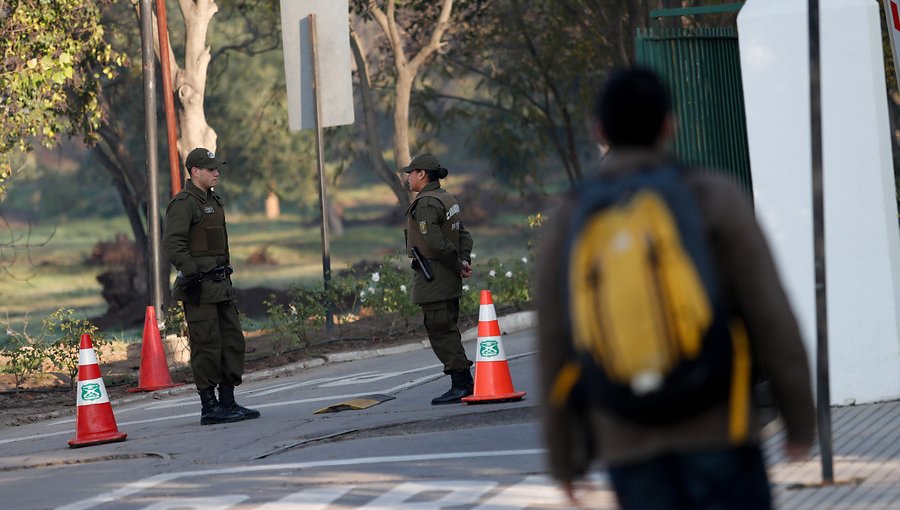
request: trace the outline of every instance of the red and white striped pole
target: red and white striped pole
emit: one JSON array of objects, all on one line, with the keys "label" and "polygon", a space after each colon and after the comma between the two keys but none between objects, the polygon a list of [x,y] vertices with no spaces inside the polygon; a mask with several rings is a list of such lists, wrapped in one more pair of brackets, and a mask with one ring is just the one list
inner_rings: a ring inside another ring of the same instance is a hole
[{"label": "red and white striped pole", "polygon": [[898,87],[900,85],[900,47],[897,46],[900,44],[900,5],[898,5],[898,0],[883,0],[884,11],[886,20],[886,25],[892,49],[895,74],[897,78]]}]

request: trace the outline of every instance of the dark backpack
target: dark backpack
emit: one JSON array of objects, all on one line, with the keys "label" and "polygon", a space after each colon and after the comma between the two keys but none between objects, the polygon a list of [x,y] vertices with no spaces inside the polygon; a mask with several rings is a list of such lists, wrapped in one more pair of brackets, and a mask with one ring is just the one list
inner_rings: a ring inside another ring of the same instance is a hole
[{"label": "dark backpack", "polygon": [[[618,177],[585,182],[576,193],[577,204],[569,228],[560,277],[567,292],[569,359],[557,376],[551,395],[551,404],[561,406],[569,402],[595,404],[630,421],[649,426],[678,422],[734,395],[744,395],[738,404],[745,414],[734,418],[746,422],[746,400],[749,396],[749,354],[743,329],[730,321],[716,278],[698,206],[683,180],[684,168],[660,167]],[[732,383],[741,379],[739,387]]]}]

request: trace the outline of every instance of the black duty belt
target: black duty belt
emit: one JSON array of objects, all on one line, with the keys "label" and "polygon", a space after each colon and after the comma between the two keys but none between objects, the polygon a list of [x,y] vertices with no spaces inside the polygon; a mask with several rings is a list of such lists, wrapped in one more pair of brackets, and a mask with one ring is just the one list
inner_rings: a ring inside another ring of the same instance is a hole
[{"label": "black duty belt", "polygon": [[202,274],[206,277],[213,281],[222,281],[224,280],[233,273],[233,268],[230,266],[218,266]]}]

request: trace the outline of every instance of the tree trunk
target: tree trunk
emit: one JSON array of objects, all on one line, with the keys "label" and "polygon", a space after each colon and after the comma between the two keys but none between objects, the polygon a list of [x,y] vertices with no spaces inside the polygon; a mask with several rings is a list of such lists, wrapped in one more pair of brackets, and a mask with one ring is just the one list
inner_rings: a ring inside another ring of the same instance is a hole
[{"label": "tree trunk", "polygon": [[409,145],[409,117],[412,83],[413,77],[408,69],[401,69],[397,71],[395,91],[396,99],[394,115],[394,149],[396,165],[400,168],[408,165],[411,160],[411,155]]},{"label": "tree trunk", "polygon": [[280,207],[280,199],[275,191],[270,191],[265,200],[265,215],[268,220],[275,220],[279,219],[281,214]]},{"label": "tree trunk", "polygon": [[[394,116],[394,145],[395,163],[398,171],[410,163],[411,159],[409,144],[409,117],[412,83],[414,77],[408,70],[398,70],[396,89],[396,100]],[[404,187],[404,196],[400,201],[401,208],[405,211],[411,201],[412,193]]]},{"label": "tree trunk", "polygon": [[146,263],[149,250],[149,240],[146,228],[142,219],[147,210],[147,189],[146,180],[138,170],[139,166],[133,163],[126,147],[118,133],[108,125],[103,125],[98,131],[107,149],[103,150],[103,145],[97,145],[94,151],[111,177],[118,193],[130,225],[138,250]]},{"label": "tree trunk", "polygon": [[[435,23],[429,41],[412,58],[408,58],[404,49],[403,32],[396,22],[396,0],[389,0],[385,9],[381,9],[374,0],[371,0],[368,6],[373,18],[379,26],[386,37],[391,48],[393,65],[396,76],[394,85],[395,95],[394,127],[394,155],[396,168],[392,172],[393,177],[388,180],[379,175],[391,188],[398,197],[400,207],[403,212],[411,201],[411,194],[403,184],[402,177],[399,173],[399,168],[408,164],[411,159],[409,144],[409,116],[412,85],[420,69],[435,52],[443,45],[442,38],[450,26],[450,18],[454,0],[442,0],[440,13]],[[361,61],[365,70],[365,55],[355,56],[358,66]],[[362,53],[358,43],[353,51]],[[364,74],[360,71],[361,82]],[[368,80],[367,73],[364,78]]]},{"label": "tree trunk", "polygon": [[179,0],[185,24],[185,47],[184,68],[173,68],[174,87],[180,109],[178,117],[179,129],[178,150],[183,161],[189,151],[197,147],[203,147],[212,151],[216,150],[217,134],[206,122],[204,104],[208,65],[210,61],[210,49],[206,44],[207,33],[210,21],[219,8],[214,0]]},{"label": "tree trunk", "polygon": [[328,218],[330,233],[336,238],[343,236],[345,230],[344,228],[343,213],[337,206],[333,200],[328,202],[329,205],[328,210]]},{"label": "tree trunk", "polygon": [[359,90],[362,101],[364,120],[360,126],[364,131],[368,157],[377,176],[388,185],[397,198],[401,208],[404,212],[411,202],[411,194],[404,184],[402,179],[397,169],[390,169],[384,159],[382,148],[377,132],[377,123],[375,113],[375,102],[373,97],[365,54],[360,38],[351,26],[351,47],[359,79]]}]

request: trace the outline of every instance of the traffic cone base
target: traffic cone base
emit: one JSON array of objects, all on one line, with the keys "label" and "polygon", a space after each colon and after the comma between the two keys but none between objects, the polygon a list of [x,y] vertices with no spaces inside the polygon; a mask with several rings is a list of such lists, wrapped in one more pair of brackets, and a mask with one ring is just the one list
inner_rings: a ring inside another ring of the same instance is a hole
[{"label": "traffic cone base", "polygon": [[93,347],[90,335],[82,334],[79,352],[79,367],[77,389],[76,437],[67,443],[72,448],[124,441],[128,435],[118,430]]},{"label": "traffic cone base", "polygon": [[462,398],[463,403],[470,404],[510,402],[522,399],[527,392],[518,392],[514,389],[505,352],[503,348],[500,330],[490,292],[482,289],[481,296],[479,317],[477,355],[475,367],[475,381],[473,395]]},{"label": "traffic cone base", "polygon": [[139,382],[137,387],[128,389],[127,392],[147,392],[174,387],[181,385],[172,382],[167,363],[157,323],[155,306],[148,306],[145,315],[145,321],[141,349],[141,365],[139,373]]},{"label": "traffic cone base", "polygon": [[517,392],[506,395],[493,395],[485,397],[481,397],[474,395],[462,398],[462,402],[473,405],[480,404],[501,403],[512,402],[521,400],[527,392]]},{"label": "traffic cone base", "polygon": [[[77,437],[69,441],[68,444],[71,448],[83,447],[115,442],[121,442],[126,440],[127,434],[120,432],[117,428],[111,406],[107,401],[107,403],[87,406],[85,411],[80,411],[76,421],[86,421],[94,423],[91,427],[97,429],[96,431],[79,434],[77,432]],[[76,422],[76,429],[79,427]]]},{"label": "traffic cone base", "polygon": [[475,382],[475,390],[472,396],[463,397],[462,401],[468,403],[482,403],[514,401],[522,399],[526,392],[515,392],[509,373],[508,363],[504,360],[499,362],[482,362],[476,365]]}]

